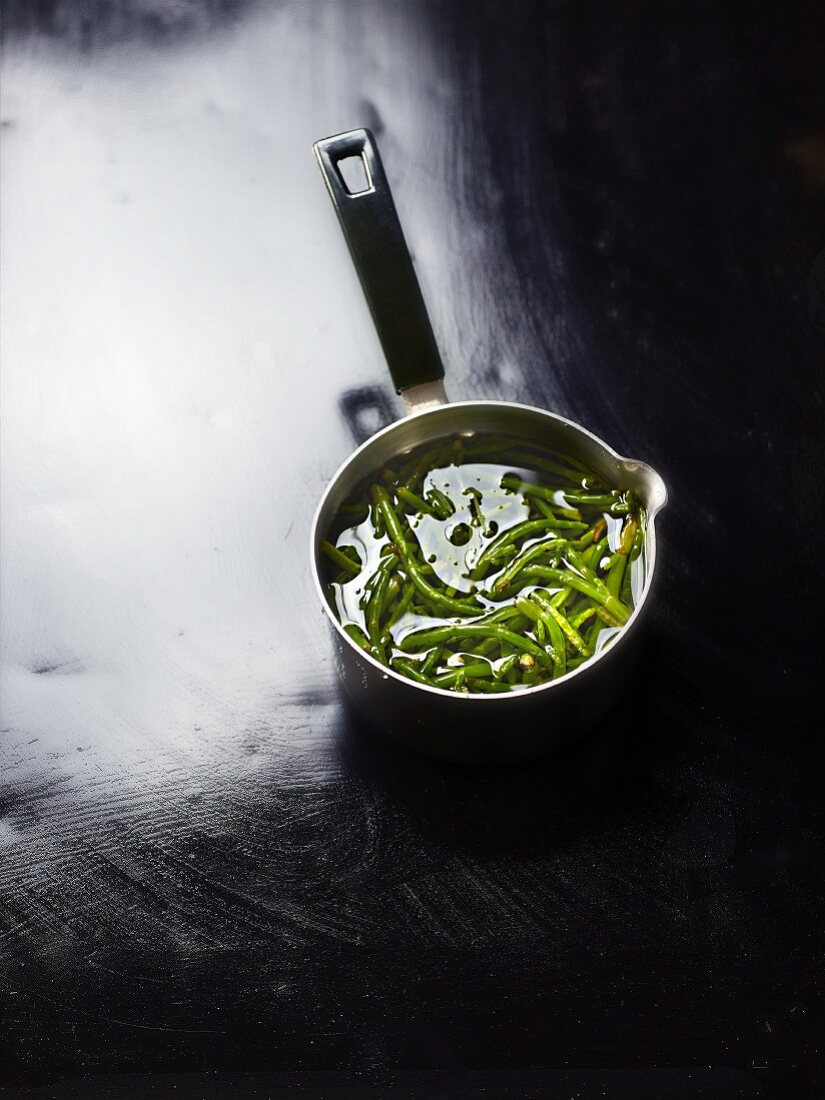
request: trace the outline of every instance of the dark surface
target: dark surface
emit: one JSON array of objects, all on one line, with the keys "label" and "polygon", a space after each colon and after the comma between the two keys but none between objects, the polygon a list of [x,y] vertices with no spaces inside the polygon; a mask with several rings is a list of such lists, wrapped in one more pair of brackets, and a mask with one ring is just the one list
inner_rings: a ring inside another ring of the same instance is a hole
[{"label": "dark surface", "polygon": [[[475,772],[410,758],[371,734],[337,700],[303,553],[313,501],[347,449],[335,417],[367,407],[342,378],[323,377],[329,400],[271,410],[277,434],[305,417],[310,490],[298,505],[268,482],[276,547],[296,522],[293,576],[265,605],[273,688],[256,709],[237,665],[255,667],[258,634],[242,652],[237,618],[221,626],[233,669],[171,662],[170,683],[193,683],[201,741],[160,743],[154,699],[95,679],[94,651],[51,654],[47,606],[27,672],[18,625],[38,613],[26,601],[6,602],[12,649],[6,668],[2,955],[7,993],[2,1075],[26,1095],[91,1096],[357,1096],[798,1097],[821,1095],[825,929],[821,622],[825,490],[821,302],[825,180],[821,60],[825,27],[816,6],[501,3],[407,5],[402,28],[396,4],[348,4],[345,22],[320,20],[291,52],[295,65],[332,66],[340,48],[352,67],[327,82],[291,155],[308,158],[312,139],[358,124],[375,129],[444,350],[451,394],[515,398],[555,408],[662,471],[670,487],[648,669],[612,726],[566,756],[521,769]],[[106,65],[111,50],[146,49],[146,3],[77,27],[71,6],[7,4],[6,49],[45,67],[56,36],[64,65]],[[193,26],[155,20],[149,39],[171,65],[208,45],[225,15],[238,35],[258,11],[193,5]],[[94,700],[118,698],[97,722],[60,694],[23,708],[19,676],[41,691],[75,660]],[[348,270],[320,178],[306,177],[318,191],[318,227],[297,207],[298,239],[329,241],[343,286]],[[449,231],[430,241],[414,212],[421,200],[410,180],[436,177]],[[332,311],[337,285],[304,267],[295,248],[288,277]],[[307,362],[285,350],[269,394],[290,401]],[[387,387],[376,344],[363,346],[359,384]],[[342,349],[362,339],[368,320],[335,322]],[[279,350],[277,294],[259,325]],[[4,552],[5,575],[38,567]],[[252,428],[235,449],[241,466],[257,437]],[[288,99],[265,107],[284,119],[296,106]],[[241,394],[253,384],[245,368],[231,384]],[[335,113],[335,80],[347,86]],[[164,607],[184,598],[164,590]]]}]

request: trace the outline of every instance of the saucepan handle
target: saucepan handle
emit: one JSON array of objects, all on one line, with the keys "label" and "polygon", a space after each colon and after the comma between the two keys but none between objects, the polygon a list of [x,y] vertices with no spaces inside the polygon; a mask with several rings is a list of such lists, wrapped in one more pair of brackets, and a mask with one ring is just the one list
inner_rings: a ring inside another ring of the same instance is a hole
[{"label": "saucepan handle", "polygon": [[[396,390],[400,393],[425,383],[439,383],[445,374],[428,315],[376,144],[370,130],[358,129],[317,141],[313,147],[358,273]],[[352,157],[361,157],[365,189],[350,191],[341,169],[341,162]]]}]

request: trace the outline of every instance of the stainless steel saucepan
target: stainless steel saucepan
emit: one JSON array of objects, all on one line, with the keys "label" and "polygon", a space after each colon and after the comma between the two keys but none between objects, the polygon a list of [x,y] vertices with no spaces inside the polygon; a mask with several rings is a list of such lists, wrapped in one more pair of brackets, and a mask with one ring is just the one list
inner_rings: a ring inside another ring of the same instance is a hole
[{"label": "stainless steel saucepan", "polygon": [[[590,431],[554,413],[516,403],[496,401],[447,402],[443,384],[444,370],[375,141],[368,130],[359,129],[316,142],[314,151],[346,237],[396,388],[406,402],[407,416],[371,437],[338,469],[322,497],[312,524],[310,553],[315,586],[333,632],[339,675],[352,701],[378,729],[416,751],[443,758],[476,763],[510,762],[538,757],[584,734],[606,718],[625,692],[639,649],[639,628],[649,597],[657,556],[655,520],[667,501],[664,480],[647,464],[622,457]],[[597,656],[557,680],[507,694],[467,695],[419,684],[382,665],[353,642],[340,625],[325,595],[319,546],[342,503],[364,479],[418,445],[458,433],[497,432],[573,454],[615,484],[634,490],[646,511],[645,574],[643,589],[628,623],[614,641]],[[350,157],[360,158],[365,177],[364,190],[350,191],[339,164]]]}]

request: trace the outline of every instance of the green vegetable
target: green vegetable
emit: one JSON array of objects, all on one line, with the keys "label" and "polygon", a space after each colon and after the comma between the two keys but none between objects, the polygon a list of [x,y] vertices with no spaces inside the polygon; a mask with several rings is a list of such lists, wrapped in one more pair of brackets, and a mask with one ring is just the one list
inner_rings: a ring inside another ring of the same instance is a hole
[{"label": "green vegetable", "polygon": [[602,628],[622,628],[633,610],[631,572],[636,587],[644,545],[645,515],[633,491],[610,485],[570,455],[552,455],[503,437],[478,434],[416,449],[378,472],[371,486],[342,505],[320,549],[330,564],[327,587],[331,604],[339,610],[344,630],[360,649],[406,678],[435,689],[468,694],[508,693],[560,678],[593,658]]},{"label": "green vegetable", "polygon": [[567,529],[580,529],[586,525],[577,522],[543,519],[525,521],[508,530],[501,533],[493,540],[481,555],[471,575],[473,579],[479,579],[485,575],[485,571],[498,551],[512,544],[518,539],[543,532],[556,531]]},{"label": "green vegetable", "polygon": [[498,592],[507,588],[523,568],[544,555],[563,550],[568,546],[565,540],[551,539],[534,544],[519,555],[514,560],[495,581],[494,590]]},{"label": "green vegetable", "polygon": [[456,682],[459,678],[463,681],[465,679],[482,677],[486,678],[492,676],[492,666],[487,662],[475,662],[477,663],[468,664],[435,677],[433,682],[438,686],[443,687],[450,686]]},{"label": "green vegetable", "polygon": [[328,541],[322,541],[320,545],[323,553],[333,562],[345,571],[351,574],[357,574],[361,572],[362,564],[358,562]]},{"label": "green vegetable", "polygon": [[427,499],[430,503],[431,509],[434,515],[438,518],[442,520],[449,518],[455,511],[455,506],[451,500],[442,492],[436,488],[432,488],[426,492]]},{"label": "green vegetable", "polygon": [[421,567],[407,543],[401,522],[394,509],[386,490],[377,484],[373,489],[373,498],[383,518],[386,529],[397,546],[405,567],[411,579],[425,598],[435,605],[452,611],[457,614],[471,614],[479,608],[475,601],[454,599],[434,588],[423,575]]}]

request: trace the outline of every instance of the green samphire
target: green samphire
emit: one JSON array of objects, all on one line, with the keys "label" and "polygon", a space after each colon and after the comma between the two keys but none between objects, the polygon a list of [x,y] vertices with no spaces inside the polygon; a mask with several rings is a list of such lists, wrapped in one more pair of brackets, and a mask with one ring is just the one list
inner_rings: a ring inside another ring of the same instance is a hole
[{"label": "green samphire", "polygon": [[563,677],[610,645],[629,618],[643,589],[645,576],[645,513],[632,491],[615,486],[571,456],[492,434],[474,433],[469,439],[459,435],[409,451],[396,468],[379,470],[341,505],[321,546],[329,566],[326,589],[331,608],[351,639],[387,667],[426,686],[470,694],[509,693]]}]

